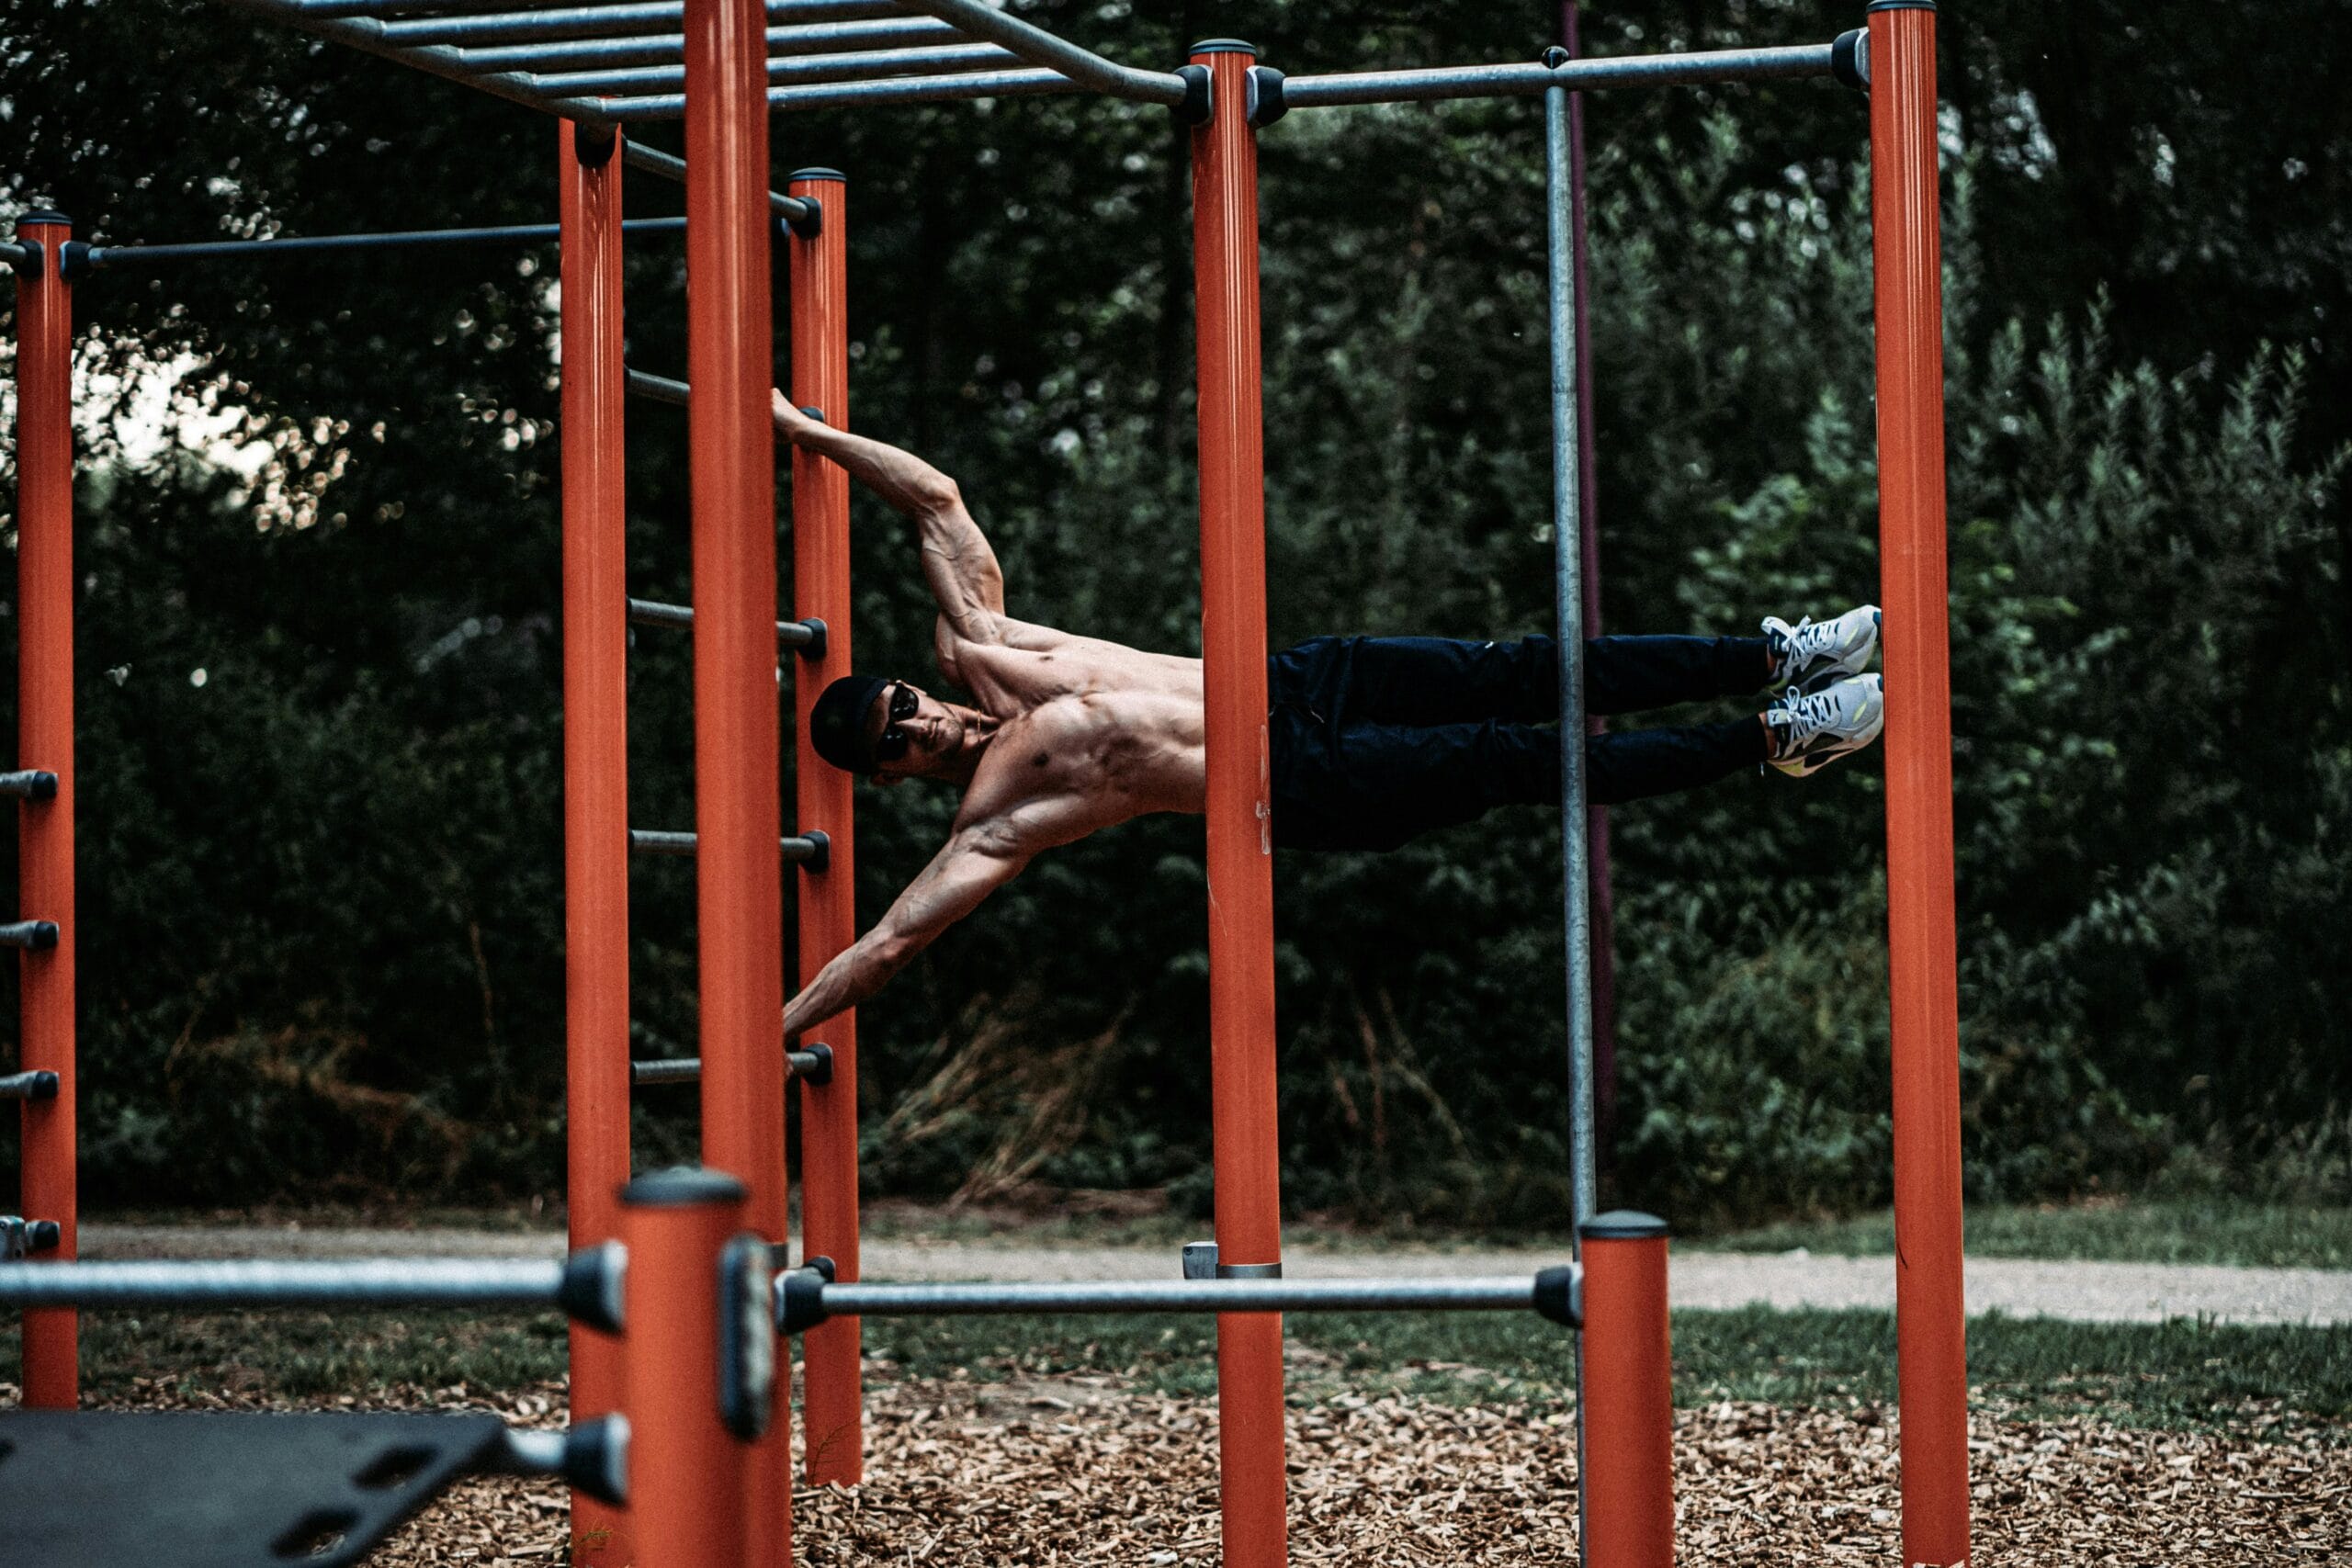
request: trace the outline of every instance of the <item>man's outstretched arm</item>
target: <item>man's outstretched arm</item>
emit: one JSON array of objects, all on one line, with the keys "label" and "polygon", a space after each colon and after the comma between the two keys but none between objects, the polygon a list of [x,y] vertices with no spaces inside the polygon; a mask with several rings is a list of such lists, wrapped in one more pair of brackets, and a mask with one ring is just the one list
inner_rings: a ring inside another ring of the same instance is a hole
[{"label": "man's outstretched arm", "polygon": [[998,823],[983,823],[957,831],[873,928],[829,962],[786,1007],[783,1028],[787,1040],[871,997],[931,942],[1021,871],[1035,852]]},{"label": "man's outstretched arm", "polygon": [[949,840],[870,931],[828,963],[785,1009],[784,1032],[787,1040],[867,999],[943,932],[1018,874],[1043,850],[1080,839],[1108,820],[1098,804],[1074,795],[1027,800],[1010,811],[959,825]]},{"label": "man's outstretched arm", "polygon": [[954,479],[932,465],[899,448],[827,425],[802,413],[778,390],[771,403],[778,431],[798,446],[832,460],[919,526],[922,566],[928,585],[941,611],[958,636],[976,643],[1001,641],[1004,613],[1002,572],[992,548],[965,507]]}]

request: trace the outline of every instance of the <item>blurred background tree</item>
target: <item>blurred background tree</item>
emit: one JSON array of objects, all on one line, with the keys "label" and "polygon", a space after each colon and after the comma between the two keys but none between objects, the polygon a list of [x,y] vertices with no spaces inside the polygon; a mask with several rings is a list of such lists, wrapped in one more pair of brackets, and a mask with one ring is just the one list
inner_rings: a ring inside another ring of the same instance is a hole
[{"label": "blurred background tree", "polygon": [[[2237,49],[2210,6],[1982,0],[1944,18],[1952,568],[1968,1177],[1979,1197],[2062,1196],[2161,1181],[2352,1197],[2352,1048],[2340,974],[2352,942],[2352,539],[2345,525],[2352,126],[2330,95],[2280,90],[2278,43],[2317,82],[2352,62],[2352,7],[2284,0]],[[102,275],[79,286],[81,855],[85,1181],[101,1200],[239,1201],[282,1194],[501,1199],[560,1187],[561,1009],[553,250]],[[775,118],[775,164],[849,171],[854,422],[956,472],[1004,558],[1016,613],[1162,649],[1198,644],[1184,135],[1158,109],[1040,99]],[[1264,135],[1262,195],[1272,631],[1511,635],[1550,624],[1539,106],[1508,102],[1298,113]],[[1820,83],[1597,96],[1589,104],[1607,624],[1726,633],[1871,597],[1876,579],[1866,171],[1860,100]],[[1874,760],[1804,783],[1749,778],[1618,812],[1622,1196],[1692,1223],[1877,1202],[1887,1190],[1883,843]],[[1286,1189],[1293,1206],[1369,1217],[1547,1223],[1562,1210],[1555,820],[1510,813],[1392,854],[1279,860]],[[107,243],[551,219],[556,128],[478,95],[183,0],[0,6],[0,214],[53,204]],[[1149,820],[1047,856],[864,1011],[867,1175],[881,1192],[984,1195],[1037,1186],[1207,1191],[1206,1058],[1199,824]],[[1125,60],[1171,61],[1193,37],[1238,33],[1288,72],[1532,58],[1557,23],[1548,5],[1096,4],[1042,4],[1037,19]],[[1860,17],[1789,0],[1589,6],[1593,53],[1818,40]],[[684,641],[648,636],[631,656],[632,815],[648,827],[691,820],[689,675]],[[693,1049],[692,871],[640,864],[631,894],[639,1051]],[[630,434],[632,591],[686,597],[683,421],[639,404]],[[929,614],[901,525],[863,497],[855,515],[861,663],[926,671]],[[862,908],[869,919],[931,852],[954,803],[913,789],[860,793]],[[630,352],[648,369],[684,366],[681,249],[664,238],[634,248]],[[691,1148],[690,1095],[640,1111],[649,1157]],[[676,212],[677,188],[632,175],[632,211]]]}]

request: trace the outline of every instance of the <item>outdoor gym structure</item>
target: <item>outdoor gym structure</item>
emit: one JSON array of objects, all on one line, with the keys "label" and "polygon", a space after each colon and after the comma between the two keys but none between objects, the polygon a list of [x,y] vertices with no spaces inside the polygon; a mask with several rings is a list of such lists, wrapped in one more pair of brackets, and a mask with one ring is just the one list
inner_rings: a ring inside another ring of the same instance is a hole
[{"label": "outdoor gym structure", "polygon": [[[1324,1309],[1532,1309],[1579,1328],[1580,1546],[1589,1562],[1664,1568],[1672,1556],[1665,1228],[1645,1216],[1596,1215],[1583,823],[1578,453],[1573,429],[1576,307],[1566,175],[1570,92],[1783,77],[1831,78],[1868,92],[1877,312],[1904,1553],[1906,1564],[1956,1565],[1969,1557],[1933,6],[1929,0],[1872,0],[1865,24],[1830,44],[1286,78],[1244,43],[1197,44],[1175,71],[1111,62],[977,0],[219,0],[557,116],[560,223],[538,226],[167,246],[75,243],[65,218],[28,212],[1,250],[18,273],[21,917],[0,938],[24,949],[21,1070],[0,1086],[24,1101],[24,1219],[1,1229],[0,1303],[27,1308],[27,1404],[0,1437],[54,1470],[75,1452],[148,1452],[153,1423],[232,1417],[51,1416],[76,1402],[75,1309],[122,1304],[561,1304],[573,1317],[572,1427],[565,1440],[475,1430],[413,1460],[403,1508],[468,1465],[560,1466],[575,1483],[575,1538],[583,1562],[713,1565],[789,1563],[790,1466],[775,1328],[805,1336],[804,1451],[814,1480],[861,1476],[857,1321],[864,1315],[1112,1310],[1217,1314],[1224,1551],[1229,1568],[1286,1561],[1280,1312]],[[116,269],[447,243],[560,243],[570,1265],[75,1263],[70,299],[76,277]],[[1088,92],[1167,107],[1193,129],[1216,1229],[1178,1280],[1122,1285],[884,1285],[857,1271],[854,1017],[824,1025],[822,1043],[786,1054],[777,1043],[783,865],[797,866],[798,962],[808,976],[854,938],[852,781],[797,750],[792,828],[784,828],[775,692],[788,647],[802,730],[813,696],[850,659],[845,474],[793,453],[794,619],[778,620],[772,430],[770,255],[790,259],[791,397],[847,424],[845,181],[830,169],[768,189],[770,109]],[[1281,1277],[1265,637],[1256,134],[1292,109],[1444,98],[1541,95],[1545,99],[1576,1262],[1531,1280],[1291,1281]],[[693,1063],[628,1060],[627,857],[691,852],[698,869],[700,1055]],[[695,828],[691,835],[628,825],[623,670],[630,622],[691,629],[695,688]],[[686,408],[692,476],[693,606],[628,598],[623,558],[622,399],[632,390]],[[684,181],[688,259],[688,380],[630,370],[621,360],[623,166]],[[378,1463],[334,1435],[281,1441],[283,1481],[243,1528],[266,1547],[300,1546],[303,1521],[349,1562],[390,1526],[345,1495]],[[631,1082],[700,1081],[703,1170],[628,1179]],[[800,1268],[785,1268],[784,1081],[801,1083],[805,1230]],[[219,1426],[173,1439],[249,1475],[261,1438]],[[59,1492],[38,1520],[83,1548],[108,1509]],[[684,120],[683,160],[628,142],[641,121]]]}]

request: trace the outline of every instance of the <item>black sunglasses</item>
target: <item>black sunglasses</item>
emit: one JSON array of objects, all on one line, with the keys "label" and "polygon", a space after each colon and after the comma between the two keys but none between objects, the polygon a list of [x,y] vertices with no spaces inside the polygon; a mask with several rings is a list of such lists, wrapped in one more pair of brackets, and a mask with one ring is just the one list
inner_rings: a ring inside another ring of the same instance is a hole
[{"label": "black sunglasses", "polygon": [[897,726],[916,716],[921,700],[917,693],[903,682],[893,682],[888,690],[888,719],[889,723],[875,745],[873,754],[878,762],[895,762],[903,759],[910,746],[911,737]]}]

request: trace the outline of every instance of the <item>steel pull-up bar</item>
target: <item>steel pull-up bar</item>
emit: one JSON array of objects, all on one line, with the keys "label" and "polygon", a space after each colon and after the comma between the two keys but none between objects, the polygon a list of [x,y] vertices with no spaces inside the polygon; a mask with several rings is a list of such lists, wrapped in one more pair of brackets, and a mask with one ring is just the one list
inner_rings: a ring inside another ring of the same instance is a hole
[{"label": "steel pull-up bar", "polygon": [[[691,606],[632,598],[627,600],[628,619],[634,624],[691,629],[695,615]],[[823,620],[781,621],[775,624],[779,644],[797,649],[805,659],[822,659],[826,645],[826,628]]]},{"label": "steel pull-up bar", "polygon": [[[698,852],[698,833],[686,831],[631,829],[629,833],[631,849],[639,853],[682,858],[695,856]],[[783,837],[779,840],[780,856],[783,863],[803,865],[813,871],[822,871],[829,863],[830,839],[820,830],[802,835]]]},{"label": "steel pull-up bar", "polygon": [[1193,90],[1183,77],[1174,73],[1147,71],[1121,65],[978,0],[906,0],[909,6],[948,22],[969,37],[1000,44],[1022,59],[1061,74],[1077,85],[1114,97],[1176,107],[1185,104]]},{"label": "steel pull-up bar", "polygon": [[1624,86],[1658,86],[1792,78],[1826,77],[1837,73],[1836,43],[1612,58],[1579,58],[1556,65],[1524,63],[1286,77],[1281,88],[1286,108],[1499,96],[1536,96],[1554,86],[1580,90]]},{"label": "steel pull-up bar", "polygon": [[627,388],[631,394],[684,408],[690,406],[690,389],[687,382],[631,369],[627,370]]},{"label": "steel pull-up bar", "polygon": [[[995,67],[1018,66],[1021,57],[995,44],[957,43],[940,47],[878,50],[769,59],[766,68],[767,80],[774,85],[847,82],[918,75],[942,75]],[[657,94],[681,91],[684,81],[684,63],[558,73],[535,78],[548,90],[567,94]]]},{"label": "steel pull-up bar", "polygon": [[[684,64],[684,44],[683,33],[654,31],[638,36],[544,41],[460,50],[469,65],[475,69],[538,72],[597,69],[636,65]],[[933,17],[907,17],[768,28],[766,45],[772,58],[967,42],[959,30]]]},{"label": "steel pull-up bar", "polygon": [[913,1283],[833,1282],[822,1261],[779,1274],[775,1287],[778,1325],[792,1334],[835,1317],[946,1316],[1016,1314],[1215,1314],[1314,1311],[1532,1311],[1566,1326],[1579,1326],[1582,1271],[1573,1264],[1545,1269],[1532,1276],[1409,1280],[1344,1280],[1225,1279],[1135,1281]]},{"label": "steel pull-up bar", "polygon": [[[558,224],[523,224],[484,227],[157,244],[68,246],[63,263],[69,277],[83,272],[218,260],[272,260],[368,251],[556,243],[561,236]],[[630,234],[683,234],[686,224],[684,217],[658,217],[626,220],[622,230]]]},{"label": "steel pull-up bar", "polygon": [[[873,79],[769,89],[767,96],[770,108],[795,111],[894,102],[926,102],[1053,95],[1083,91],[1082,85],[1055,70],[1022,69],[965,74]],[[684,116],[686,101],[684,94],[651,95],[598,99],[602,112],[618,123],[673,120]]]},{"label": "steel pull-up bar", "polygon": [[[701,1077],[701,1062],[698,1057],[634,1060],[630,1061],[630,1081],[635,1086],[662,1085],[698,1082]],[[831,1082],[835,1056],[831,1046],[818,1043],[800,1050],[786,1052],[786,1077],[820,1086]]]},{"label": "steel pull-up bar", "polygon": [[[627,165],[683,185],[686,178],[686,164],[684,159],[623,140],[623,159]],[[770,210],[792,224],[806,224],[818,220],[817,205],[772,191],[769,195]]]},{"label": "steel pull-up bar", "polygon": [[616,1332],[625,1256],[616,1245],[578,1250],[563,1260],[428,1258],[318,1260],[171,1260],[72,1261],[0,1264],[0,1306],[21,1308],[395,1306],[514,1306],[559,1308],[590,1325]]},{"label": "steel pull-up bar", "polygon": [[0,1075],[0,1100],[51,1100],[57,1097],[60,1087],[60,1076],[52,1071],[36,1070]]},{"label": "steel pull-up bar", "polygon": [[[681,0],[651,0],[648,3],[560,7],[375,23],[383,29],[383,41],[390,46],[470,45],[607,36],[684,27],[685,6]],[[768,23],[814,23],[903,18],[908,13],[891,0],[766,0],[765,14]],[[308,10],[302,0],[290,0],[300,9]]]}]

